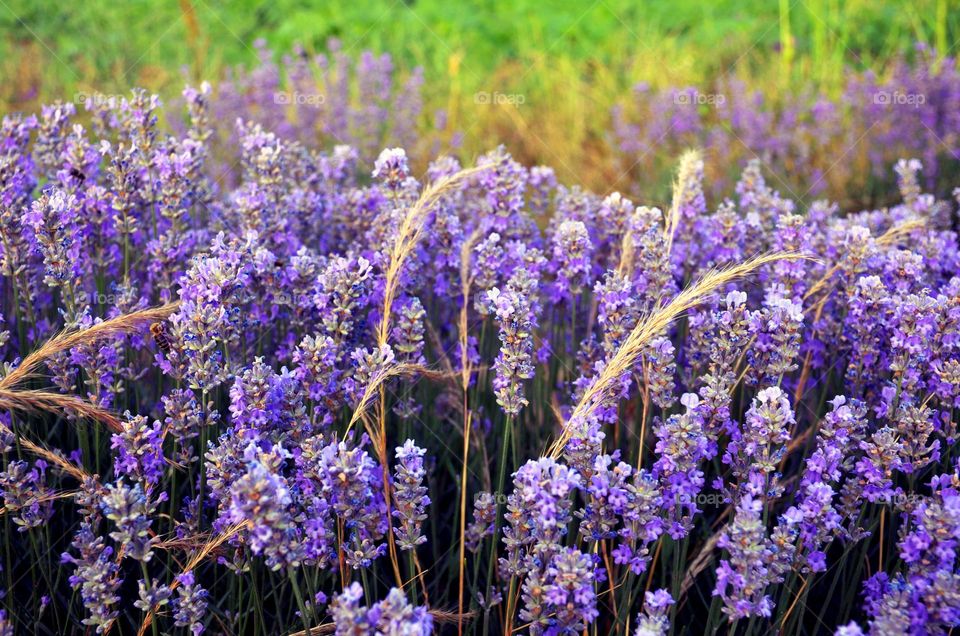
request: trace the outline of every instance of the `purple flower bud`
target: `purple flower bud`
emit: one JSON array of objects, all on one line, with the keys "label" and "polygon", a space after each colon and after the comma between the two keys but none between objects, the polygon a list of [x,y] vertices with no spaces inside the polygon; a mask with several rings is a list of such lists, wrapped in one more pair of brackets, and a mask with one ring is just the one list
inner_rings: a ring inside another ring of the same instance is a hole
[{"label": "purple flower bud", "polygon": [[402,446],[396,448],[397,464],[394,477],[394,506],[393,515],[401,523],[396,529],[397,545],[402,550],[411,550],[426,542],[427,538],[421,534],[421,523],[427,518],[426,509],[430,502],[427,492],[427,488],[422,485],[426,472],[423,465],[423,456],[426,451],[416,446],[412,440],[406,440]]}]

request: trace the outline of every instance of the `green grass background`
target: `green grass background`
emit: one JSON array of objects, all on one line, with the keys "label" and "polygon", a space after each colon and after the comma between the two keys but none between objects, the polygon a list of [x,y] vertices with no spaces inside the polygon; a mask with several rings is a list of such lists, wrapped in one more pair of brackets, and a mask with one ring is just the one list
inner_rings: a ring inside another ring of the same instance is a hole
[{"label": "green grass background", "polygon": [[657,84],[700,80],[736,68],[776,83],[814,81],[831,85],[841,81],[844,66],[880,68],[895,54],[909,52],[915,42],[924,42],[953,54],[960,36],[960,13],[957,0],[884,1],[874,0],[674,0],[658,2],[525,0],[452,1],[448,0],[277,0],[268,3],[251,0],[87,0],[75,3],[50,0],[0,0],[0,56],[5,80],[2,97],[12,106],[76,89],[123,90],[135,83],[159,91],[181,84],[184,71],[193,78],[220,77],[225,66],[254,62],[253,40],[263,38],[276,52],[288,51],[297,41],[313,52],[323,50],[329,37],[338,37],[349,51],[368,49],[392,52],[401,68],[423,65],[430,87],[449,83],[452,67],[465,90],[481,90],[507,66],[521,74],[515,90],[540,88],[539,83],[558,84],[557,73],[602,74],[606,83],[622,87],[641,80]]},{"label": "green grass background", "polygon": [[[366,49],[392,54],[401,77],[420,65],[425,72],[423,128],[430,129],[434,111],[446,111],[445,141],[450,141],[454,131],[464,131],[463,152],[473,156],[503,142],[522,162],[553,165],[562,179],[604,191],[628,186],[610,134],[610,107],[631,101],[631,87],[642,81],[656,88],[694,85],[705,88],[727,74],[736,74],[771,104],[786,103],[796,92],[839,94],[851,70],[885,73],[898,57],[913,57],[920,42],[937,50],[941,58],[960,54],[960,0],[589,0],[576,2],[555,0],[173,0],[0,0],[0,110],[35,111],[41,103],[59,99],[76,101],[77,93],[125,94],[136,85],[169,97],[179,92],[185,81],[218,80],[233,66],[257,64],[256,40],[263,40],[278,58],[299,43],[310,53],[324,52],[331,37],[353,56]],[[481,91],[523,96],[522,106],[479,106],[474,96]],[[669,169],[643,176],[669,189]],[[674,158],[666,151],[660,161],[671,169]]]}]

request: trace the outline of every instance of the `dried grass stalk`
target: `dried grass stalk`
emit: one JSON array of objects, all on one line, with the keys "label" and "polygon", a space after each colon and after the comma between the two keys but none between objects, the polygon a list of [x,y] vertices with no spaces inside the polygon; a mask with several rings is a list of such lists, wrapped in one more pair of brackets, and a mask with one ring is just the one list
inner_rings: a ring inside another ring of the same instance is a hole
[{"label": "dried grass stalk", "polygon": [[[242,530],[250,526],[250,521],[245,521],[229,527],[221,533],[205,543],[194,555],[187,563],[182,573],[190,572],[208,556],[218,548]],[[138,631],[138,636],[143,636],[151,624],[154,616],[154,612],[150,610],[146,615]],[[175,577],[169,587],[171,592],[177,588],[180,584],[179,578]]]},{"label": "dried grass stalk", "polygon": [[35,371],[48,359],[60,353],[81,345],[93,343],[101,339],[128,333],[134,330],[144,323],[165,320],[179,307],[179,301],[162,306],[129,313],[94,325],[87,329],[75,331],[65,331],[50,339],[39,348],[30,354],[13,370],[0,380],[0,389],[10,389],[34,375]]},{"label": "dried grass stalk", "polygon": [[[41,503],[60,500],[63,499],[69,499],[75,497],[81,491],[64,491],[42,496],[35,496],[28,499],[26,506],[35,503]],[[0,518],[12,510],[8,508],[0,507]]]},{"label": "dried grass stalk", "polygon": [[81,482],[94,477],[77,466],[65,458],[58,452],[53,451],[22,436],[18,436],[18,442],[22,448],[46,461],[49,464],[57,468]]},{"label": "dried grass stalk", "polygon": [[89,419],[99,422],[112,431],[119,433],[122,429],[119,419],[111,412],[95,405],[77,396],[61,394],[39,390],[12,391],[0,389],[0,409],[30,413],[48,412],[58,415],[71,414],[84,419]]},{"label": "dried grass stalk", "polygon": [[436,380],[448,377],[444,374],[416,364],[394,363],[376,375],[366,387],[355,409],[345,432],[349,432],[355,424],[365,418],[384,385],[392,378],[408,375],[424,375]]},{"label": "dried grass stalk", "polygon": [[[780,252],[760,256],[731,267],[707,272],[694,284],[686,288],[667,304],[657,309],[639,322],[615,354],[609,359],[600,375],[584,394],[571,415],[571,420],[586,419],[600,405],[602,397],[611,390],[621,376],[635,366],[641,355],[646,344],[665,330],[677,318],[700,303],[713,292],[727,284],[750,273],[763,266],[781,260],[794,260],[811,258],[805,254],[793,252]],[[561,434],[548,450],[550,457],[558,458],[573,434],[571,427],[565,425]]]},{"label": "dried grass stalk", "polygon": [[[887,246],[892,244],[913,231],[926,227],[923,219],[917,218],[905,222],[890,228],[883,234],[875,240],[876,245],[881,246]],[[804,296],[803,300],[807,300],[828,286],[833,277],[839,270],[841,264],[835,264],[808,290]]]},{"label": "dried grass stalk", "polygon": [[698,170],[702,170],[702,156],[699,150],[692,149],[685,152],[680,159],[677,176],[673,189],[673,196],[670,209],[666,219],[664,232],[667,246],[667,254],[671,253],[674,237],[679,223],[682,204],[687,192],[696,178]]},{"label": "dried grass stalk", "polygon": [[391,312],[398,288],[403,265],[418,243],[423,233],[430,210],[442,197],[459,186],[468,178],[491,167],[480,166],[462,170],[442,178],[424,188],[419,198],[407,211],[399,228],[390,253],[389,262],[385,275],[384,302],[381,320],[378,331],[378,344],[386,344],[389,335]]},{"label": "dried grass stalk", "polygon": [[712,533],[690,564],[686,572],[680,588],[680,598],[683,598],[698,577],[713,560],[714,550],[721,536],[726,531],[727,527],[725,524],[721,529]]}]

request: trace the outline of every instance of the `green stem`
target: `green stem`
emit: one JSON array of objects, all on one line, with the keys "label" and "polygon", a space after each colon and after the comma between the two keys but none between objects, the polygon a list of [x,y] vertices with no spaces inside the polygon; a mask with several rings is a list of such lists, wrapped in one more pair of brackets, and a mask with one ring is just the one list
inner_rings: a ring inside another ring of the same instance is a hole
[{"label": "green stem", "polygon": [[302,622],[307,636],[312,636],[312,633],[308,616],[307,608],[305,603],[297,580],[296,573],[293,567],[289,567],[288,570],[288,576],[292,586],[296,601],[300,610]]},{"label": "green stem", "polygon": [[[151,629],[153,636],[159,636],[159,633],[157,623],[157,614],[156,612],[157,608],[149,608],[144,610],[145,613],[152,611],[153,615],[151,622]],[[152,586],[147,565],[145,561],[141,561],[141,568],[145,584],[147,588],[151,588]]]},{"label": "green stem", "polygon": [[[496,514],[494,528],[494,532],[491,543],[491,552],[487,570],[487,582],[488,588],[485,592],[485,598],[494,585],[494,570],[497,557],[497,544],[502,522],[501,509],[500,503],[504,496],[504,490],[507,470],[506,469],[508,452],[510,448],[510,438],[513,426],[513,419],[509,415],[505,421],[504,434],[501,443],[501,450],[497,489],[494,495],[496,503]],[[488,634],[489,609],[484,612],[484,626],[483,633]]]}]

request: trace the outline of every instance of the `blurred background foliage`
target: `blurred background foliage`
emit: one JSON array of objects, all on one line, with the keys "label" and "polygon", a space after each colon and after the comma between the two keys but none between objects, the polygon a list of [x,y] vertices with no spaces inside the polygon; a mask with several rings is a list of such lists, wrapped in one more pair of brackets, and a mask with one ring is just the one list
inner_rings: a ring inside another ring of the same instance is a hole
[{"label": "blurred background foliage", "polygon": [[[927,44],[943,56],[955,55],[960,42],[960,0],[666,0],[651,2],[604,0],[577,2],[554,0],[271,0],[143,0],[62,2],[53,0],[0,0],[0,100],[5,112],[35,109],[39,103],[84,92],[125,93],[134,85],[168,96],[176,94],[186,81],[224,78],[231,67],[257,64],[256,40],[262,40],[278,59],[299,44],[309,53],[324,53],[332,37],[352,56],[364,50],[390,53],[401,77],[419,65],[424,71],[425,114],[444,109],[448,129],[465,131],[464,149],[475,154],[503,141],[524,161],[542,161],[556,166],[560,175],[593,185],[612,179],[602,142],[613,105],[630,98],[631,88],[642,82],[655,89],[673,86],[707,86],[733,73],[775,103],[777,96],[813,90],[837,97],[843,89],[847,71],[875,70],[881,76],[896,58],[914,56],[917,43]],[[477,92],[522,95],[522,104],[498,108],[478,107]]]},{"label": "blurred background foliage", "polygon": [[954,0],[710,0],[626,1],[495,0],[452,2],[445,0],[276,0],[269,2],[250,0],[88,0],[72,3],[49,0],[0,0],[0,39],[6,75],[4,98],[12,104],[74,88],[125,89],[134,83],[157,91],[179,83],[184,73],[196,78],[217,77],[226,66],[254,62],[253,41],[263,38],[275,52],[289,51],[297,42],[310,51],[322,51],[331,37],[339,38],[346,49],[392,53],[400,66],[423,66],[428,80],[443,86],[454,74],[464,88],[479,90],[493,78],[510,73],[519,87],[562,89],[563,74],[577,69],[581,77],[618,87],[642,81],[657,85],[699,81],[735,68],[781,81],[812,80],[829,85],[841,81],[844,67],[873,68],[922,41],[947,54],[960,36],[960,14]]}]

